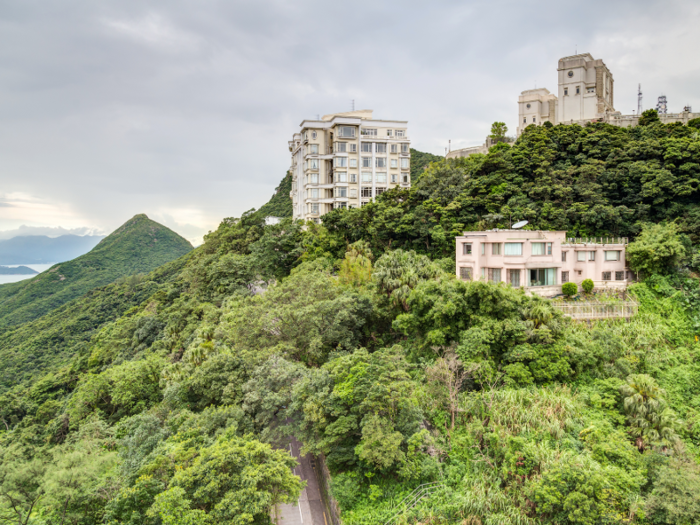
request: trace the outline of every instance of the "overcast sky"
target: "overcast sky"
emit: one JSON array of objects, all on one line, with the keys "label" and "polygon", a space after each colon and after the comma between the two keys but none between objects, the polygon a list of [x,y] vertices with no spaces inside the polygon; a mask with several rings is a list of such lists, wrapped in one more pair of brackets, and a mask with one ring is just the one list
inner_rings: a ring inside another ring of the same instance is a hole
[{"label": "overcast sky", "polygon": [[700,4],[697,0],[552,2],[502,1],[245,1],[43,0],[0,0],[0,233],[26,226],[23,232],[45,233],[47,227],[71,230],[109,232],[135,214],[143,212],[196,242],[223,219],[265,204],[290,165],[287,143],[303,118],[349,110],[353,98],[357,109],[373,109],[377,118],[408,120],[412,147],[442,155],[449,139],[456,148],[482,143],[493,121],[505,121],[512,132],[516,129],[518,93],[536,86],[556,90],[557,60],[578,50],[603,59],[615,77],[615,108],[629,115],[636,106],[637,83],[642,83],[645,108],[654,107],[659,94],[667,95],[671,113],[689,103],[700,111]]}]

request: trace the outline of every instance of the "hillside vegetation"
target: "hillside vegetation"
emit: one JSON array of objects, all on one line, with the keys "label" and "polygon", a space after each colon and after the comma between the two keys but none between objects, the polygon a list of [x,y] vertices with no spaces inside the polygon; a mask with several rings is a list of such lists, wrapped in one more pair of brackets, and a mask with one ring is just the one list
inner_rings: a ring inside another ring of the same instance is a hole
[{"label": "hillside vegetation", "polygon": [[[296,500],[302,488],[288,453],[273,446],[281,436],[294,434],[308,451],[325,455],[344,525],[384,523],[397,511],[397,502],[421,483],[438,482],[435,495],[399,517],[399,523],[446,524],[693,524],[700,514],[700,286],[692,271],[697,270],[697,185],[693,181],[700,162],[700,137],[695,128],[651,124],[631,131],[604,126],[530,127],[513,146],[498,144],[486,155],[432,163],[411,190],[392,190],[361,209],[332,212],[322,225],[293,223],[265,226],[263,212],[227,219],[193,252],[135,281],[122,280],[90,292],[43,317],[32,331],[55,335],[33,341],[31,351],[44,356],[40,375],[26,359],[20,336],[0,355],[2,370],[12,368],[22,384],[5,375],[0,404],[0,514],[15,523],[168,525],[268,523],[271,506]],[[577,324],[561,316],[550,302],[501,283],[461,282],[454,277],[454,232],[460,228],[504,225],[505,205],[521,218],[533,209],[535,227],[557,226],[575,233],[635,235],[631,263],[646,279],[629,290],[641,305],[633,320]],[[672,159],[680,147],[683,163]]]},{"label": "hillside vegetation", "polygon": [[189,252],[192,248],[190,243],[171,230],[151,220],[145,215],[136,215],[102,241],[88,253],[70,261],[60,263],[34,278],[0,286],[0,334],[11,327],[36,319],[95,288],[108,284],[122,277],[148,272]]}]

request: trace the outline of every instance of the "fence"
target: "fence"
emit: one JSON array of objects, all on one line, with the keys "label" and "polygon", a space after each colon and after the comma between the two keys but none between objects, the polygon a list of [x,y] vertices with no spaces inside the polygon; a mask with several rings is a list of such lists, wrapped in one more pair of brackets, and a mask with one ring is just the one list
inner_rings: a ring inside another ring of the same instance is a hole
[{"label": "fence", "polygon": [[563,245],[583,244],[619,244],[628,245],[628,237],[583,237],[581,238],[567,238]]},{"label": "fence", "polygon": [[433,482],[431,483],[426,483],[419,486],[401,500],[397,506],[397,510],[393,516],[384,525],[393,525],[400,516],[413,508],[423,499],[430,496],[443,486],[441,482]]},{"label": "fence", "polygon": [[560,311],[564,315],[576,320],[591,320],[621,318],[630,318],[638,312],[638,302],[630,301],[612,303],[594,302],[560,303],[552,303],[552,306]]}]

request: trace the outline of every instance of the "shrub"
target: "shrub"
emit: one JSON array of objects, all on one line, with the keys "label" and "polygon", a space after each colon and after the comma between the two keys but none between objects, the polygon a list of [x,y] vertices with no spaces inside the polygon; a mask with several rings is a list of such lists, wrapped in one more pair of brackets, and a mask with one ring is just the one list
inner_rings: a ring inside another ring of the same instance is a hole
[{"label": "shrub", "polygon": [[570,297],[577,294],[578,292],[578,288],[576,284],[572,282],[567,282],[562,285],[562,293],[565,295]]},{"label": "shrub", "polygon": [[594,282],[590,279],[585,279],[581,284],[582,290],[586,293],[591,293],[594,287]]}]

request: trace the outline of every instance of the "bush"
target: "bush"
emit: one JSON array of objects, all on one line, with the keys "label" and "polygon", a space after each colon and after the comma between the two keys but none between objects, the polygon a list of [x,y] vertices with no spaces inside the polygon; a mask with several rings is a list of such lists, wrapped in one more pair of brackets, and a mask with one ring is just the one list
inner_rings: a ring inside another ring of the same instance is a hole
[{"label": "bush", "polygon": [[590,279],[585,279],[581,284],[582,290],[586,293],[591,293],[594,287],[594,282]]},{"label": "bush", "polygon": [[562,285],[562,293],[565,295],[570,297],[577,294],[578,292],[578,288],[576,284],[572,282],[567,282]]},{"label": "bush", "polygon": [[697,118],[689,120],[688,125],[689,127],[693,127],[697,129],[700,129],[700,118]]}]

